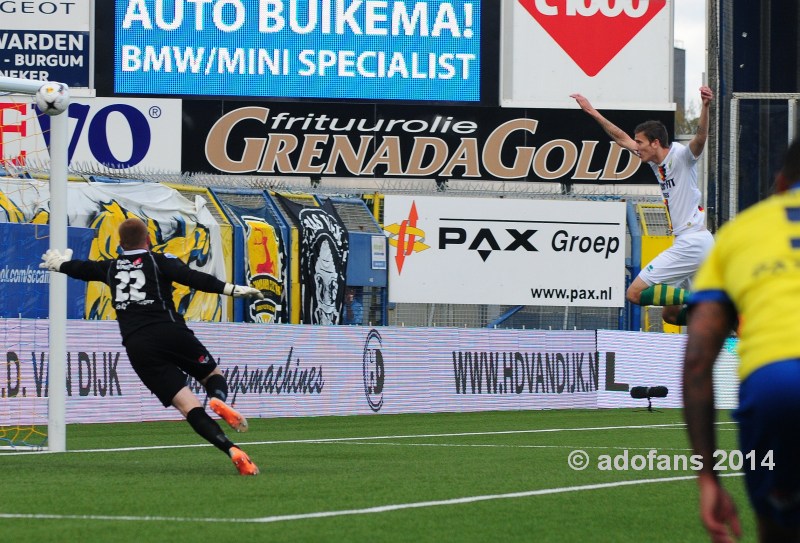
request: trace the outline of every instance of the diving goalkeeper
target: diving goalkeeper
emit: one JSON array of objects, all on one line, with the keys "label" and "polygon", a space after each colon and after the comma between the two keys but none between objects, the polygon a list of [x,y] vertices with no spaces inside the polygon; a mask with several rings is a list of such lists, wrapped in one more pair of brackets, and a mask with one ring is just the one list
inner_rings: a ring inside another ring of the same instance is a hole
[{"label": "diving goalkeeper", "polygon": [[86,281],[98,281],[107,284],[111,289],[122,340],[132,367],[146,387],[167,407],[171,405],[178,409],[196,433],[229,456],[241,475],[257,475],[259,470],[246,454],[229,439],[215,420],[208,415],[197,396],[186,385],[188,373],[204,386],[210,398],[209,406],[235,430],[241,432],[248,430],[246,418],[227,404],[228,385],[216,362],[176,310],[172,297],[172,283],[176,282],[204,292],[225,294],[230,296],[263,298],[263,294],[255,288],[226,283],[209,274],[193,269],[172,255],[151,252],[146,224],[137,217],[122,222],[119,228],[121,253],[115,260],[71,260],[72,250],[67,248],[64,253],[50,249],[42,257],[40,267]]}]

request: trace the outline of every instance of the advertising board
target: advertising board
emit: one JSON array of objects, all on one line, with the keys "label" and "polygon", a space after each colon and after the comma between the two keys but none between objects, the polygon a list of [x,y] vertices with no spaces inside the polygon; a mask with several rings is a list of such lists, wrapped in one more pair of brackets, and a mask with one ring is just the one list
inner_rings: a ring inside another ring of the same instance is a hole
[{"label": "advertising board", "polygon": [[384,207],[384,229],[389,237],[389,298],[391,302],[408,303],[481,304],[589,307],[622,307],[624,302],[625,246],[625,203],[515,199],[457,198],[439,196],[418,196],[386,195]]},{"label": "advertising board", "polygon": [[160,2],[141,0],[116,0],[114,30],[114,93],[196,96],[359,99],[476,102],[480,100],[481,60],[481,0],[407,0],[390,2],[369,0],[225,0]]},{"label": "advertising board", "polygon": [[[538,181],[602,184],[653,184],[656,180],[652,170],[631,153],[617,146],[589,116],[578,110],[537,110],[490,107],[374,104],[367,106],[352,103],[332,104],[297,102],[214,102],[184,99],[184,170],[241,175],[275,175],[493,180]],[[648,117],[672,126],[672,113],[619,111],[607,113],[610,120],[630,130]]]},{"label": "advertising board", "polygon": [[94,0],[69,1],[59,0],[5,0],[0,3],[0,76],[61,82],[76,88],[92,87],[92,17]]},{"label": "advertising board", "polygon": [[[680,377],[685,335],[610,331],[604,339],[592,331],[496,330],[479,329],[328,326],[267,326],[236,324],[192,323],[192,328],[218,362],[229,383],[229,402],[248,417],[256,418],[551,409],[647,408],[646,400],[631,398],[630,389],[635,386],[668,386],[667,397],[653,400],[655,408],[681,408]],[[116,322],[69,320],[67,331],[66,423],[129,422],[182,419],[177,409],[167,409],[139,382],[120,343]],[[0,372],[0,393],[7,423],[46,422],[48,352],[47,320],[0,320],[0,331],[8,372]],[[715,375],[717,408],[737,407],[736,355],[725,352],[718,361]],[[649,377],[636,368],[645,359],[659,365],[659,374]],[[189,384],[194,392],[205,399],[204,388],[192,380]],[[663,359],[657,356],[666,351],[673,353]]]},{"label": "advertising board", "polygon": [[[84,169],[122,171],[133,168],[167,172],[181,172],[181,101],[176,99],[136,98],[72,98],[69,108],[69,136],[68,159],[71,165]],[[22,163],[30,159],[45,164],[49,161],[50,116],[38,115],[32,100],[27,97],[0,97],[0,162]]]},{"label": "advertising board", "polygon": [[652,110],[675,110],[672,94],[673,0],[502,0],[501,59],[501,105],[507,107],[561,108],[576,107],[570,95],[576,93],[584,94],[599,109]]}]

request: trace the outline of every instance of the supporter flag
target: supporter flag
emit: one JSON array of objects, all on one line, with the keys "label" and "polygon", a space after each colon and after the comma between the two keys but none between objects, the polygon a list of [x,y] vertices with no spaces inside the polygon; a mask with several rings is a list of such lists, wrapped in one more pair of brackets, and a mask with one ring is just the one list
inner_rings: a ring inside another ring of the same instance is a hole
[{"label": "supporter flag", "polygon": [[283,245],[279,231],[260,217],[249,215],[241,215],[241,219],[244,226],[246,254],[246,266],[245,275],[247,284],[259,289],[266,297],[262,300],[255,299],[248,302],[246,321],[267,323],[274,322],[286,322],[285,315],[285,290],[284,280],[286,273],[285,259]]},{"label": "supporter flag", "polygon": [[303,206],[277,194],[276,196],[287,211],[298,229],[299,237],[301,300],[301,322],[305,324],[340,324],[342,319],[343,301],[346,282],[346,272],[349,249],[349,242],[347,230],[330,200],[325,200],[320,207]]}]

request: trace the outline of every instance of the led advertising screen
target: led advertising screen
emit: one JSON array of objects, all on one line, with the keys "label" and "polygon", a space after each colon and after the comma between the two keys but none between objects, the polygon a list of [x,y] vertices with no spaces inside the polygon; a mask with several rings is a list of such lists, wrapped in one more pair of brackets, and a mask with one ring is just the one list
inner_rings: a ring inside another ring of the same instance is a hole
[{"label": "led advertising screen", "polygon": [[205,0],[117,0],[115,6],[114,93],[195,96],[216,96],[470,102],[480,102],[481,0]]}]

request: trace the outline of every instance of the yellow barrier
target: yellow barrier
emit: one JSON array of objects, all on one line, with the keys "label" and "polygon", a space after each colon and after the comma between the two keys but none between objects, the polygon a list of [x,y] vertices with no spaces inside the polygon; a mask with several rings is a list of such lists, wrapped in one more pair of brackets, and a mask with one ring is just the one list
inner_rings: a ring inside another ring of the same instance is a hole
[{"label": "yellow barrier", "polygon": [[[642,231],[641,244],[641,269],[645,268],[655,257],[673,244],[675,238],[671,233],[671,227],[666,204],[637,204],[637,214],[639,218]],[[644,330],[658,330],[662,328],[659,324],[663,325],[664,332],[671,333],[681,333],[681,327],[661,322],[661,312],[655,312],[644,310]],[[660,322],[650,322],[657,318]]]}]

